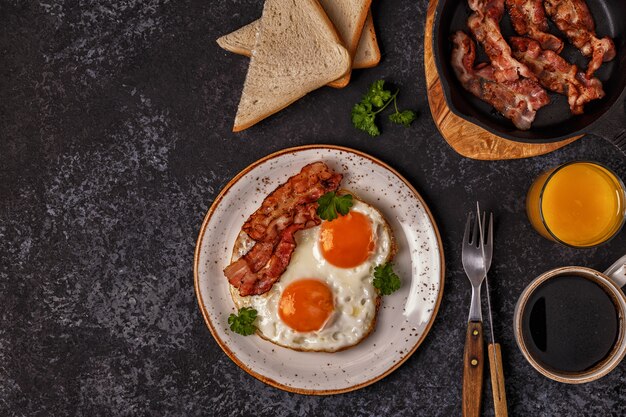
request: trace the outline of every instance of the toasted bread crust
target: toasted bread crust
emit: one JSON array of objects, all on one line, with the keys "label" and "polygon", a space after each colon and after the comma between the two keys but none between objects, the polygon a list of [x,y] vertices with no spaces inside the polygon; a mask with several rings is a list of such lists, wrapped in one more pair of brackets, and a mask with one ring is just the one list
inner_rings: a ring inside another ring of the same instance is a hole
[{"label": "toasted bread crust", "polygon": [[303,97],[298,97],[282,106],[279,108],[277,108],[270,113],[264,114],[255,119],[251,120],[250,122],[237,124],[234,125],[232,131],[235,132],[239,132],[245,130],[261,121],[270,116],[279,112],[290,105],[297,101]]},{"label": "toasted bread crust", "polygon": [[219,43],[221,38],[217,41],[220,47],[225,50],[236,54],[241,55],[248,57],[250,57],[251,53],[251,51],[247,49],[233,45],[230,44],[226,42]]}]

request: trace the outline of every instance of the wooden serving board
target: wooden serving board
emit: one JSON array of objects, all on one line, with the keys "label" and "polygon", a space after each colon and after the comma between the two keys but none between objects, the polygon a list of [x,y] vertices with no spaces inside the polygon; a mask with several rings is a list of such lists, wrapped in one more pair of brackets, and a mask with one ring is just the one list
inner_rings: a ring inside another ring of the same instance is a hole
[{"label": "wooden serving board", "polygon": [[565,146],[582,137],[578,136],[558,142],[545,144],[531,144],[512,141],[498,136],[472,123],[465,120],[451,112],[446,102],[436,68],[432,46],[432,41],[435,13],[439,0],[430,0],[427,13],[424,43],[425,70],[427,85],[427,94],[431,112],[436,125],[443,137],[454,150],[465,157],[482,160],[497,160],[527,158],[545,154]]}]

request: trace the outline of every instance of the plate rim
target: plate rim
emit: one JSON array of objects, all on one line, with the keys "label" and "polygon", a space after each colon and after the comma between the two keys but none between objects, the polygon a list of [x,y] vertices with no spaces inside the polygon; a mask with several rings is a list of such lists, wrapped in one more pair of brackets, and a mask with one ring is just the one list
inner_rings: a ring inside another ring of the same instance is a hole
[{"label": "plate rim", "polygon": [[[435,219],[425,201],[419,193],[406,178],[393,168],[383,161],[364,152],[351,148],[337,145],[323,144],[311,144],[291,147],[273,152],[251,163],[232,178],[220,191],[209,208],[204,218],[196,241],[193,270],[194,278],[194,289],[199,308],[202,314],[205,324],[209,329],[213,337],[225,354],[236,364],[247,373],[262,382],[279,389],[293,393],[309,395],[329,395],[345,393],[357,390],[372,384],[384,378],[400,367],[417,349],[421,345],[431,329],[437,316],[443,296],[445,280],[445,257],[441,237]],[[221,201],[231,188],[245,175],[257,166],[270,160],[286,154],[304,151],[314,149],[324,150],[328,149],[346,152],[365,158],[386,169],[395,175],[404,183],[420,202],[433,227],[437,240],[440,265],[440,273],[439,282],[440,288],[432,314],[422,334],[414,346],[402,357],[388,369],[379,375],[366,381],[345,388],[325,390],[321,390],[297,388],[282,384],[253,370],[241,361],[228,347],[221,339],[214,328],[204,304],[199,287],[199,264],[201,243],[204,237],[208,223]]]}]

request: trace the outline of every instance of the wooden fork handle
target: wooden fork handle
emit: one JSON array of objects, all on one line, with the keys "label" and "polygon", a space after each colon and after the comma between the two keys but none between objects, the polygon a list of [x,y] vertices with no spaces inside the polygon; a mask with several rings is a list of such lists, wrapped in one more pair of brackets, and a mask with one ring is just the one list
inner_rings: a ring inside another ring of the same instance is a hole
[{"label": "wooden fork handle", "polygon": [[484,344],[482,322],[478,321],[469,321],[466,336],[464,354],[463,386],[462,395],[462,412],[463,417],[480,417],[482,394],[484,362]]},{"label": "wooden fork handle", "polygon": [[503,371],[502,358],[500,344],[496,343],[497,344],[488,344],[488,354],[490,365],[490,372],[494,404],[495,416],[498,417],[508,417],[507,405]]}]

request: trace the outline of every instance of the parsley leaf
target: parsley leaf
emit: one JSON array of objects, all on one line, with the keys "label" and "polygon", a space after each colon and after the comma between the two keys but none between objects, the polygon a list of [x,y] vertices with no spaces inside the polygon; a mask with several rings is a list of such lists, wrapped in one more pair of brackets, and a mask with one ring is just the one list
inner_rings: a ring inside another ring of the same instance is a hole
[{"label": "parsley leaf", "polygon": [[384,110],[389,104],[394,103],[395,112],[389,116],[391,122],[407,127],[416,119],[416,115],[412,110],[399,111],[397,105],[397,97],[399,90],[394,93],[384,88],[384,80],[378,80],[371,84],[367,92],[363,97],[361,101],[353,106],[351,113],[351,119],[354,126],[358,129],[366,132],[372,136],[376,136],[380,135],[380,130],[376,123],[376,115]]},{"label": "parsley leaf", "polygon": [[245,336],[253,334],[256,330],[256,326],[253,324],[257,316],[257,311],[250,307],[244,307],[239,310],[238,315],[234,314],[230,314],[228,318],[228,324],[230,325],[230,329],[234,332]]},{"label": "parsley leaf", "polygon": [[380,135],[380,131],[375,122],[375,114],[371,110],[371,103],[359,103],[354,106],[352,110],[352,121],[355,127],[366,132],[372,136],[376,136]]},{"label": "parsley leaf", "polygon": [[389,120],[394,123],[404,125],[402,126],[408,127],[416,119],[416,115],[413,111],[409,110],[405,110],[405,111],[393,113],[394,114],[389,115]]},{"label": "parsley leaf", "polygon": [[334,192],[329,192],[321,196],[317,201],[318,205],[317,214],[321,219],[331,221],[338,217],[338,213],[342,215],[348,214],[350,208],[353,204],[352,195],[348,194],[339,196]]},{"label": "parsley leaf", "polygon": [[386,102],[392,97],[391,91],[384,89],[384,80],[378,80],[371,84],[366,95],[365,94],[364,100],[370,103],[376,107],[383,107]]},{"label": "parsley leaf", "polygon": [[374,287],[378,289],[382,295],[387,295],[391,294],[400,288],[401,284],[400,278],[398,276],[393,270],[392,263],[388,263],[376,266],[374,270],[374,278],[373,283]]}]

